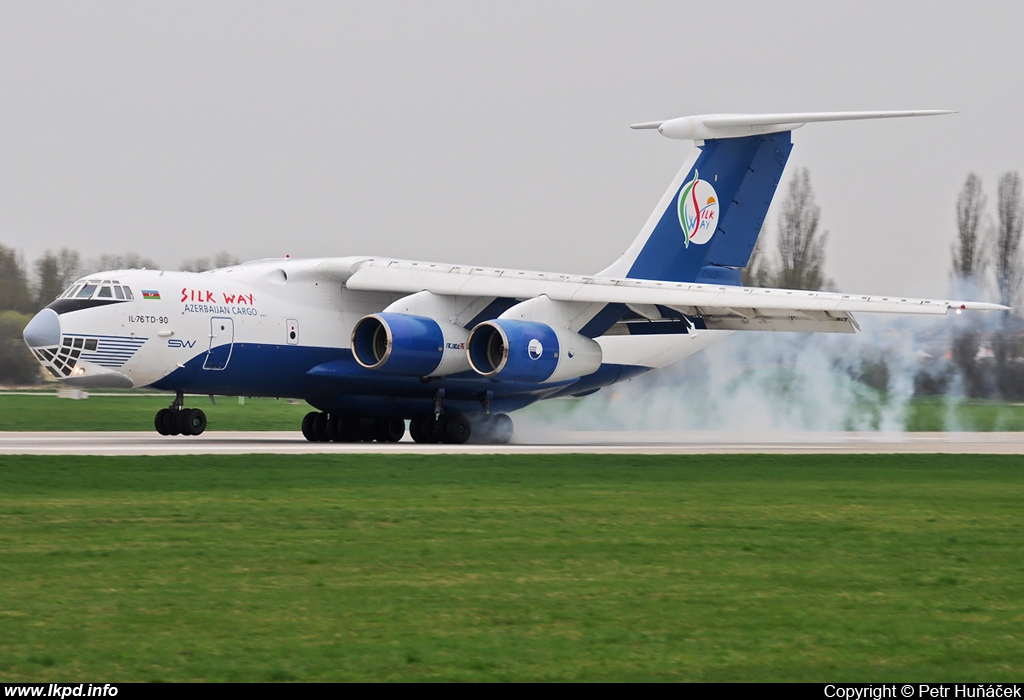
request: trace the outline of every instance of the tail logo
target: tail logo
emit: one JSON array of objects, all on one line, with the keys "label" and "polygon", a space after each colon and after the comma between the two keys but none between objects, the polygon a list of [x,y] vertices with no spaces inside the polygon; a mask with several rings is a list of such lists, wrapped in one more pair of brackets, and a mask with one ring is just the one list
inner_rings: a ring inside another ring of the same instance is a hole
[{"label": "tail logo", "polygon": [[684,244],[688,248],[690,244],[704,244],[708,242],[717,228],[719,210],[718,197],[712,185],[707,181],[699,179],[699,174],[694,170],[694,178],[683,186],[679,194],[677,204],[679,220],[684,236]]}]

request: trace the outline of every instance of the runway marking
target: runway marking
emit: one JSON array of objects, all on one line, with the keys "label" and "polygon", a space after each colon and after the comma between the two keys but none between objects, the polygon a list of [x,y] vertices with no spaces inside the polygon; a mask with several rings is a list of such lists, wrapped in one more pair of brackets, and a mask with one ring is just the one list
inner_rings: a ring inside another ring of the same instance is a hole
[{"label": "runway marking", "polygon": [[491,445],[419,445],[407,439],[395,444],[359,443],[308,443],[298,432],[212,431],[197,437],[167,437],[145,432],[116,431],[112,432],[0,432],[0,454],[141,456],[219,454],[639,454],[856,454],[901,453],[1024,454],[1024,433],[812,433],[780,436],[775,439],[762,435],[744,437],[726,433],[702,432],[687,433],[641,432],[571,432],[545,435],[529,444]]}]

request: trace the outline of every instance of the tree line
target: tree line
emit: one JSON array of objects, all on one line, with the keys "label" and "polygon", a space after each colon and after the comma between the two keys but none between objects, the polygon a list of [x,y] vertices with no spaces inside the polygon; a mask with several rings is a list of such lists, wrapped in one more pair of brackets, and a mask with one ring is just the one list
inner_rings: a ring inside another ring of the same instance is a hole
[{"label": "tree line", "polygon": [[1024,261],[1022,243],[1024,228],[1024,198],[1020,173],[1014,171],[1002,174],[997,183],[994,216],[988,207],[988,200],[981,178],[973,172],[968,175],[956,201],[956,218],[957,234],[951,246],[951,274],[956,291],[964,295],[983,296],[990,293],[1001,304],[1011,307],[1011,311],[1002,313],[997,328],[986,328],[981,318],[956,335],[953,345],[953,357],[963,377],[964,391],[968,396],[1017,400],[1024,398],[1024,344],[1022,340],[1021,306],[1024,301]]},{"label": "tree line", "polygon": [[998,302],[1014,308],[1015,315],[1019,316],[1024,272],[1022,257],[1022,230],[1024,226],[1024,209],[1021,178],[1018,172],[1009,172],[1002,175],[997,183],[995,217],[988,210],[988,200],[980,177],[972,172],[967,177],[956,203],[957,236],[951,247],[951,273],[960,288],[976,292],[983,292],[994,286]]},{"label": "tree line", "polygon": [[[1004,315],[1004,323],[1013,325],[1013,318],[1021,318],[1024,299],[1024,201],[1021,177],[1018,172],[1008,172],[999,177],[994,217],[990,211],[980,176],[971,172],[956,200],[957,235],[951,246],[951,274],[957,295],[985,296],[992,292],[999,303],[1012,307],[1013,311]],[[835,287],[825,274],[827,231],[818,231],[822,211],[815,200],[808,170],[803,168],[791,180],[779,214],[775,249],[770,251],[763,235],[759,237],[742,277],[745,285],[792,289],[821,290]]]},{"label": "tree line", "polygon": [[[960,298],[992,298],[1013,310],[1001,314],[994,325],[991,317],[972,316],[967,324],[962,323],[946,342],[951,363],[939,362],[923,367],[914,381],[917,394],[943,394],[953,390],[973,398],[1024,399],[1024,238],[1024,196],[1019,172],[1007,172],[998,179],[994,212],[990,210],[981,178],[973,172],[968,175],[955,203],[956,236],[950,248],[953,293]],[[822,212],[816,202],[807,169],[801,169],[790,182],[779,214],[774,251],[761,235],[743,274],[744,285],[813,290],[834,288],[824,272],[828,231],[818,231]],[[885,391],[889,372],[884,367],[884,359],[875,358],[862,364],[867,368],[857,379],[875,378],[867,383]]]}]

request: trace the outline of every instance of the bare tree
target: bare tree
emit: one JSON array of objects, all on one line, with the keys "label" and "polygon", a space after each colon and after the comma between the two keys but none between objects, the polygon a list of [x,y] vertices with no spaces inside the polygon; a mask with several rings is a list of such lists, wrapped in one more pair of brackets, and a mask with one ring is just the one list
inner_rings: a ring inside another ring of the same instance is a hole
[{"label": "bare tree", "polygon": [[47,251],[42,257],[36,260],[34,264],[37,284],[35,304],[37,308],[42,308],[52,301],[63,289],[58,280],[57,258],[51,251]]},{"label": "bare tree", "polygon": [[36,275],[36,306],[40,308],[44,307],[65,289],[78,276],[80,268],[80,256],[78,252],[63,247],[57,254],[47,250],[42,257],[36,260],[34,264]]},{"label": "bare tree", "polygon": [[64,247],[57,254],[57,264],[58,276],[62,287],[67,287],[82,274],[82,264],[81,255],[77,251]]},{"label": "bare tree", "polygon": [[39,384],[41,366],[31,353],[22,338],[22,331],[31,319],[31,314],[3,309],[0,313],[0,384],[11,385]]},{"label": "bare tree", "polygon": [[1022,228],[1024,224],[1024,206],[1022,202],[1021,178],[1018,172],[1011,172],[1003,175],[999,180],[997,198],[997,219],[993,244],[993,260],[1000,304],[1015,306],[1020,299],[1021,286],[1024,279],[1024,265],[1021,258]]},{"label": "bare tree", "polygon": [[[976,295],[983,284],[986,271],[989,266],[989,241],[994,234],[991,220],[983,227],[986,218],[987,198],[983,191],[982,182],[979,176],[973,172],[968,175],[957,199],[956,208],[957,237],[951,245],[951,272],[957,295]],[[976,321],[958,326],[952,341],[951,358],[960,371],[966,395],[973,397],[991,395],[993,386],[987,364],[978,363],[977,355],[983,335]]]},{"label": "bare tree", "polygon": [[90,261],[89,267],[95,271],[103,271],[119,269],[123,270],[128,269],[158,269],[158,266],[152,260],[143,257],[139,254],[130,252],[121,254],[104,254],[94,260]]},{"label": "bare tree", "polygon": [[202,272],[213,268],[212,267],[209,258],[191,258],[183,261],[183,262],[179,270],[187,272]]},{"label": "bare tree", "polygon": [[776,276],[769,254],[766,252],[767,244],[764,237],[764,228],[763,228],[752,251],[746,267],[740,272],[743,286],[765,287],[774,285]]},{"label": "bare tree", "polygon": [[808,170],[804,168],[798,171],[790,183],[779,221],[778,250],[780,263],[774,284],[780,288],[818,290],[832,285],[824,276],[825,249],[828,232],[819,233],[820,208],[816,203],[810,183]]},{"label": "bare tree", "polygon": [[182,263],[181,270],[191,272],[202,272],[208,270],[228,267],[239,264],[240,260],[235,256],[229,253],[223,251],[218,253],[213,257],[212,261],[208,258],[201,258],[187,259]]},{"label": "bare tree", "polygon": [[981,178],[972,172],[967,177],[956,203],[957,237],[951,246],[952,260],[952,274],[955,279],[963,281],[980,281],[988,266],[985,242],[981,226],[987,204],[987,198],[983,192]]},{"label": "bare tree", "polygon": [[29,289],[28,282],[21,256],[13,249],[0,245],[0,310],[13,310],[23,313],[27,313],[34,310],[34,303]]}]

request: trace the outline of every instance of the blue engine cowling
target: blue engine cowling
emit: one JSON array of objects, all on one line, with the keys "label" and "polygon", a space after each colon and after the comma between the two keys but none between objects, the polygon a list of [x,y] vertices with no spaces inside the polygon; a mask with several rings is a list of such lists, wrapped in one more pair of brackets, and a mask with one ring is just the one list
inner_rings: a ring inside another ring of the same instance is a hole
[{"label": "blue engine cowling", "polygon": [[600,347],[595,341],[572,331],[557,330],[543,323],[504,319],[499,318],[479,324],[470,332],[467,344],[467,355],[472,369],[482,376],[509,381],[542,382],[569,379],[592,373],[600,367],[602,355]]},{"label": "blue engine cowling", "polygon": [[465,351],[468,334],[466,329],[446,321],[440,321],[424,316],[385,311],[366,316],[358,321],[352,331],[351,348],[356,361],[363,367],[393,374],[426,377],[444,376],[468,371],[470,367]]},{"label": "blue engine cowling", "polygon": [[431,318],[395,313],[379,313],[366,316],[359,320],[353,328],[351,339],[351,348],[356,361],[364,367],[394,374],[421,376],[428,376],[441,364],[445,349],[445,338],[439,323]]}]

